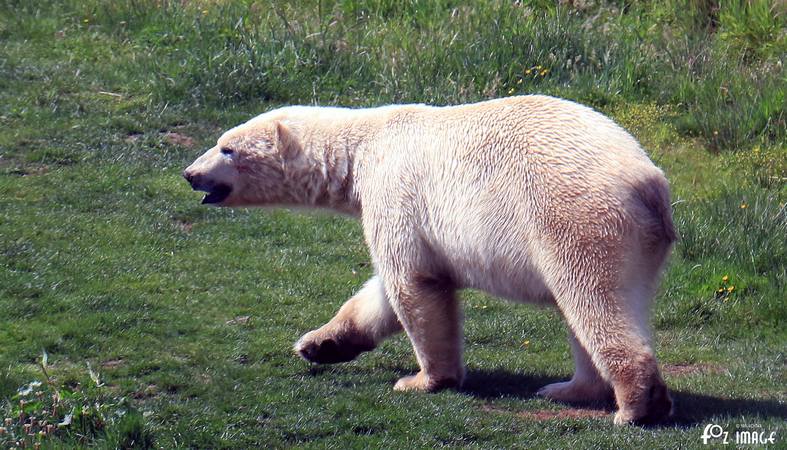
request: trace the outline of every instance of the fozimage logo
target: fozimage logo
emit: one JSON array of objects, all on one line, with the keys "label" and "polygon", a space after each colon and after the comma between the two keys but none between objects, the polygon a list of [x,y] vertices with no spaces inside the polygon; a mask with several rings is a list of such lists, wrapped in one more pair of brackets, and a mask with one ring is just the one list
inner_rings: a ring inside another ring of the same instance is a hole
[{"label": "fozimage logo", "polygon": [[757,445],[775,444],[777,435],[776,431],[769,431],[763,430],[762,426],[758,424],[744,425],[739,426],[741,429],[736,430],[732,433],[724,429],[721,425],[715,424],[708,424],[704,429],[701,439],[706,446],[708,443],[728,445],[726,444],[744,445],[748,444]]}]

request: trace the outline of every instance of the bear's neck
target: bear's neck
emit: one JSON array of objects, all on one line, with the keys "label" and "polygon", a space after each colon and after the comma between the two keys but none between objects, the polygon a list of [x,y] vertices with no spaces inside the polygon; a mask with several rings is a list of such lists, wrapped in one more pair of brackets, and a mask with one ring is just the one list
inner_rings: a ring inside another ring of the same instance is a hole
[{"label": "bear's neck", "polygon": [[310,206],[328,209],[358,217],[361,215],[361,207],[360,198],[357,192],[356,162],[358,154],[365,146],[365,141],[369,138],[349,119],[346,123],[338,124],[334,121],[329,126],[316,128],[305,132],[302,137],[302,144],[312,169],[311,179],[305,192],[305,203]]}]

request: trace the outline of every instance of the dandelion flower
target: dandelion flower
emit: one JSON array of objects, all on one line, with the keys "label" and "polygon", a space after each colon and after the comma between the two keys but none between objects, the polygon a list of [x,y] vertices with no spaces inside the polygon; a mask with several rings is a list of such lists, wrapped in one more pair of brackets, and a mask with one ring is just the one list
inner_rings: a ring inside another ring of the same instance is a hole
[{"label": "dandelion flower", "polygon": [[723,293],[724,292],[724,288],[720,288],[716,291],[719,293]]},{"label": "dandelion flower", "polygon": [[525,340],[522,345],[524,347],[525,347],[529,346],[530,342],[529,340]]},{"label": "dandelion flower", "polygon": [[209,14],[208,13],[208,10],[206,9],[204,10],[202,10],[202,14],[205,15]]},{"label": "dandelion flower", "polygon": [[517,84],[522,84],[523,80],[523,79],[520,78],[517,82]]},{"label": "dandelion flower", "polygon": [[513,94],[515,90],[516,89],[512,88],[508,91],[508,94]]},{"label": "dandelion flower", "polygon": [[546,75],[548,73],[548,69],[543,69],[540,73],[540,74],[542,77]]},{"label": "dandelion flower", "polygon": [[744,209],[748,208],[748,205],[744,202],[745,203],[741,203],[740,208],[740,209]]},{"label": "dandelion flower", "polygon": [[84,20],[83,18],[83,22],[87,24],[88,22],[89,24],[89,19],[85,18]]},{"label": "dandelion flower", "polygon": [[728,275],[724,275],[722,278],[723,283],[724,282],[727,282],[729,278]]},{"label": "dandelion flower", "polygon": [[727,292],[730,293],[731,293],[735,290],[735,286],[731,286],[727,288]]},{"label": "dandelion flower", "polygon": [[532,73],[532,69],[527,69],[525,72],[526,75],[530,75]]}]

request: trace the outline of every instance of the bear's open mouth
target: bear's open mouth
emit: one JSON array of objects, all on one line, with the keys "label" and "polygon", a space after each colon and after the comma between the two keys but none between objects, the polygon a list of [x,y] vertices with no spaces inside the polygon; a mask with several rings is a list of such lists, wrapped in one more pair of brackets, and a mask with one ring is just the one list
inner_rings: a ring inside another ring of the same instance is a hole
[{"label": "bear's open mouth", "polygon": [[209,189],[205,189],[207,195],[202,199],[202,204],[212,204],[219,203],[223,201],[229,196],[232,191],[232,187],[228,185],[224,184],[216,184]]}]

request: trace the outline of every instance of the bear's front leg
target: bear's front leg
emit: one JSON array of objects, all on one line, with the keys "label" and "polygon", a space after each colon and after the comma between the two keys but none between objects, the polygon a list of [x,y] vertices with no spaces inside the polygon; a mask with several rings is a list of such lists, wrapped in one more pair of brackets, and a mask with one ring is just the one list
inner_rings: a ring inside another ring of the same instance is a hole
[{"label": "bear's front leg", "polygon": [[375,276],[369,280],[359,292],[344,304],[335,317],[325,325],[304,335],[294,346],[294,351],[307,361],[317,363],[335,363],[349,361],[357,357],[360,353],[372,350],[384,339],[402,329],[387,300],[380,279]]},{"label": "bear's front leg", "polygon": [[[421,370],[416,375],[400,378],[393,388],[400,391],[436,391],[441,389],[461,386],[465,373],[462,357],[462,340],[460,310],[453,286],[440,280],[426,279],[410,279],[406,282],[386,280],[386,287],[391,305],[408,335],[413,347]],[[391,280],[402,280],[399,276]]]}]

